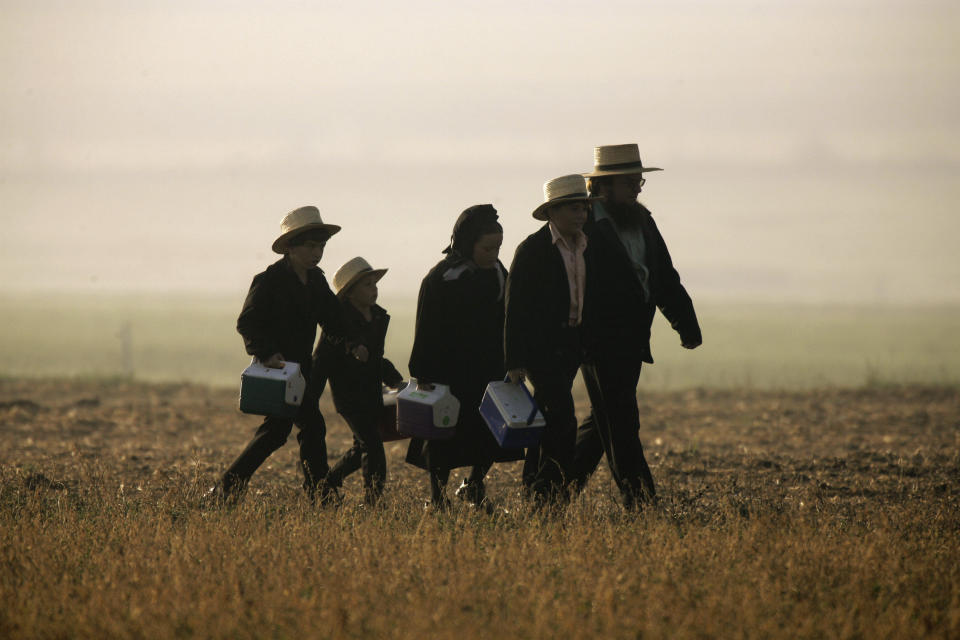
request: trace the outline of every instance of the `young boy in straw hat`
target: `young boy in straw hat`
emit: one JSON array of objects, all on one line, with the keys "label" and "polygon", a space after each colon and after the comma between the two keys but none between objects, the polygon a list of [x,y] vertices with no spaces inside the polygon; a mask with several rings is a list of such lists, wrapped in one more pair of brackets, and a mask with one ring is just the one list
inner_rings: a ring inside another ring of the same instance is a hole
[{"label": "young boy in straw hat", "polygon": [[[237,330],[242,335],[247,352],[268,367],[282,368],[287,360],[298,363],[307,382],[307,390],[298,414],[293,418],[266,416],[246,448],[225,472],[209,496],[218,501],[234,501],[240,496],[254,472],[273,452],[284,444],[295,424],[299,427],[300,463],[304,476],[304,488],[312,499],[319,490],[321,501],[329,497],[324,480],[328,470],[324,420],[318,409],[319,387],[310,375],[311,353],[318,324],[324,327],[330,337],[343,335],[340,323],[340,304],[318,266],[328,239],[340,230],[339,226],[324,223],[316,206],[304,206],[288,213],[281,222],[281,234],[273,243],[272,250],[284,257],[254,277],[237,322]],[[342,337],[337,340],[342,350]]]},{"label": "young boy in straw hat", "polygon": [[335,406],[353,433],[353,445],[327,475],[327,485],[332,492],[341,487],[344,477],[362,468],[365,503],[375,504],[382,494],[387,473],[384,446],[377,426],[383,410],[382,384],[396,388],[402,382],[402,376],[388,359],[383,356],[386,334],[390,317],[383,308],[376,304],[378,293],[377,284],[388,269],[374,269],[363,257],[356,257],[344,264],[335,274],[333,282],[337,297],[342,301],[342,323],[357,345],[349,354],[336,343],[324,330],[314,356],[314,375],[328,377]]},{"label": "young boy in straw hat", "polygon": [[533,213],[533,217],[547,223],[518,246],[511,266],[506,289],[505,360],[509,376],[515,383],[528,376],[534,386],[534,395],[547,423],[538,449],[530,451],[532,482],[530,486],[537,505],[564,504],[568,495],[566,489],[571,477],[577,426],[571,387],[582,358],[583,325],[587,284],[587,238],[582,229],[590,209],[585,180],[580,174],[573,174],[551,180],[544,184],[545,201]]}]

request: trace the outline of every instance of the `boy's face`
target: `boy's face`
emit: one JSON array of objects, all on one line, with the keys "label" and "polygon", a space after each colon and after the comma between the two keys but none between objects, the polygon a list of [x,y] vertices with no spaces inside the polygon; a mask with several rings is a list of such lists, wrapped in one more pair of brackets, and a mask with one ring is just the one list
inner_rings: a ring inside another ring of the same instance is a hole
[{"label": "boy's face", "polygon": [[554,205],[548,211],[549,220],[553,223],[559,233],[566,237],[571,237],[576,235],[583,227],[587,219],[588,211],[586,202],[582,201],[573,202]]},{"label": "boy's face", "polygon": [[497,264],[499,252],[503,241],[503,233],[489,233],[480,237],[474,246],[472,258],[473,262],[480,268],[492,268]]},{"label": "boy's face", "polygon": [[326,241],[308,240],[306,242],[293,246],[288,247],[287,253],[291,261],[297,266],[303,269],[310,269],[317,266],[323,255]]},{"label": "boy's face", "polygon": [[361,278],[354,284],[350,288],[346,298],[356,307],[361,308],[369,307],[376,303],[378,295],[377,278],[377,274],[370,274]]}]

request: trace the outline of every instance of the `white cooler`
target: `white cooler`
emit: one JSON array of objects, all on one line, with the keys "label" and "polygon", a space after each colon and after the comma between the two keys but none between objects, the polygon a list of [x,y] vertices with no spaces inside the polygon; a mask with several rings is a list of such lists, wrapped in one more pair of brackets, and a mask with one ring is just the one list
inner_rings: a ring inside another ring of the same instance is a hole
[{"label": "white cooler", "polygon": [[282,369],[268,368],[257,360],[253,359],[251,363],[241,374],[240,400],[240,410],[245,413],[286,417],[295,417],[302,402],[306,387],[306,382],[300,370],[300,364],[287,361]]},{"label": "white cooler", "polygon": [[427,440],[448,439],[454,436],[461,402],[451,393],[448,385],[435,384],[433,391],[419,390],[416,378],[410,378],[408,386],[397,394],[397,430],[402,434]]}]

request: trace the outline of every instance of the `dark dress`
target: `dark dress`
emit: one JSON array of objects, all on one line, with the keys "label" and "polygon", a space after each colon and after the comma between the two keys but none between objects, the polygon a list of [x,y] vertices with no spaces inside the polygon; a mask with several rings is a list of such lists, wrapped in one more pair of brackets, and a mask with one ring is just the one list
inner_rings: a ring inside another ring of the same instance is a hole
[{"label": "dark dress", "polygon": [[501,448],[493,437],[479,413],[479,406],[487,383],[504,379],[503,346],[505,268],[499,261],[494,269],[480,269],[470,263],[447,258],[438,263],[423,280],[419,294],[414,344],[409,365],[410,375],[422,383],[440,383],[449,385],[452,393],[461,403],[455,435],[451,440],[428,441],[412,438],[406,461],[425,469],[447,469],[522,459],[522,450]]}]

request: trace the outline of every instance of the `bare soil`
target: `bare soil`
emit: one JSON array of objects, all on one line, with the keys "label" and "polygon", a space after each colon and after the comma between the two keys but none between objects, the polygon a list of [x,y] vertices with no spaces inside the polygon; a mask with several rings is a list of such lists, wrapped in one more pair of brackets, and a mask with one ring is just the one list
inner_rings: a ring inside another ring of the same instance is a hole
[{"label": "bare soil", "polygon": [[[642,440],[662,497],[707,503],[717,500],[777,499],[786,502],[816,499],[855,505],[867,500],[895,498],[907,490],[950,499],[954,504],[960,494],[960,389],[945,387],[880,387],[857,389],[825,389],[814,391],[697,390],[641,394]],[[77,480],[73,469],[78,463],[107,465],[128,487],[163,492],[163,476],[192,477],[199,483],[212,483],[249,440],[260,418],[238,413],[236,391],[185,384],[145,384],[123,381],[35,380],[0,380],[0,464],[27,481],[66,486]],[[292,434],[286,446],[271,457],[250,483],[254,496],[298,488],[296,440]],[[406,446],[403,441],[387,444],[389,484],[412,487],[426,496],[427,488],[423,472],[402,462]],[[350,433],[325,396],[321,404],[328,423],[328,446],[332,462],[350,446]],[[489,477],[490,494],[505,499],[519,488],[520,462],[495,466]],[[602,463],[584,498],[614,505],[617,499],[606,465]],[[344,489],[359,500],[357,473]],[[578,414],[584,418],[590,409],[582,397],[578,403]]]}]

